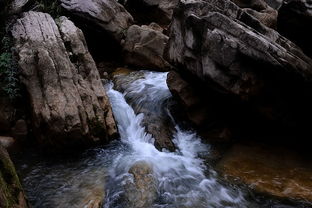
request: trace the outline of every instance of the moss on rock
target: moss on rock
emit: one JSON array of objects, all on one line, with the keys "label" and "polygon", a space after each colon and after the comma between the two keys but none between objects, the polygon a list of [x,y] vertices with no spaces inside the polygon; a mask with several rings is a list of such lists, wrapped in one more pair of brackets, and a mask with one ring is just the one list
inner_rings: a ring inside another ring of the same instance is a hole
[{"label": "moss on rock", "polygon": [[6,150],[0,145],[0,208],[27,208],[28,206],[24,196],[23,190],[14,166]]}]

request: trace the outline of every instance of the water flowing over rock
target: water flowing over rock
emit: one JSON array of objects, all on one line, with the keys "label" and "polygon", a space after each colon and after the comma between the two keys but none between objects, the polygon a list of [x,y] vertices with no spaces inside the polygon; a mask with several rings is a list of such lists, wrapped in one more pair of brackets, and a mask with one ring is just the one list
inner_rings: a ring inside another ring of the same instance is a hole
[{"label": "water flowing over rock", "polygon": [[126,193],[125,193],[129,207],[130,208],[147,208],[152,207],[153,203],[155,200],[157,196],[157,188],[155,179],[153,176],[153,170],[151,166],[147,162],[143,161],[138,161],[140,162],[137,162],[130,168],[129,173],[133,176],[132,180],[127,181],[126,186],[125,184]]},{"label": "water flowing over rock", "polygon": [[164,71],[169,70],[170,66],[167,61],[164,60],[163,55],[166,44],[168,40],[168,37],[162,33],[162,29],[156,24],[152,24],[148,26],[144,25],[140,27],[136,25],[131,26],[127,31],[125,41],[123,45],[123,49],[125,58],[125,63],[146,69],[151,69]]},{"label": "water flowing over rock", "polygon": [[126,7],[133,15],[137,21],[146,24],[153,22],[156,22],[162,25],[168,25],[170,22],[172,18],[173,12],[173,10],[177,5],[179,1],[177,0],[126,0],[125,3]]},{"label": "water flowing over rock", "polygon": [[133,20],[132,16],[126,11],[124,7],[115,0],[60,0],[62,7],[75,15],[79,17],[88,24],[91,24],[97,26],[109,34],[117,40],[120,41],[123,35],[123,32],[132,24]]},{"label": "water flowing over rock", "polygon": [[[142,121],[142,125],[145,127],[147,132],[153,136],[155,140],[154,144],[157,149],[161,150],[164,148],[171,151],[175,150],[174,144],[171,139],[174,126],[168,113],[165,109],[168,104],[170,96],[170,92],[165,88],[161,88],[156,93],[155,88],[160,83],[165,85],[164,81],[167,74],[158,75],[162,72],[148,73],[140,72],[132,72],[128,74],[118,73],[114,76],[113,80],[117,89],[120,91],[125,93],[125,97],[133,108],[136,114],[143,114],[145,115]],[[147,81],[140,82],[145,79]]]},{"label": "water flowing over rock", "polygon": [[13,164],[6,150],[0,145],[0,207],[3,208],[27,208],[28,206],[18,177]]},{"label": "water flowing over rock", "polygon": [[[174,14],[173,20],[169,30],[169,40],[166,51],[166,58],[178,68],[178,72],[188,78],[192,77],[193,83],[202,82],[204,87],[200,89],[204,96],[211,96],[206,91],[213,91],[217,94],[224,95],[229,99],[248,103],[256,111],[269,120],[278,121],[289,126],[295,125],[299,126],[306,125],[303,120],[311,115],[309,100],[311,100],[312,60],[303,53],[300,48],[291,42],[263,24],[256,18],[230,1],[215,0],[211,1],[181,1]],[[230,102],[226,103],[219,99],[218,103],[233,109],[234,104]]]},{"label": "water flowing over rock", "polygon": [[229,152],[225,156],[218,165],[220,171],[227,177],[234,179],[238,179],[260,192],[270,194],[278,197],[304,200],[312,202],[312,195],[311,191],[312,187],[312,175],[311,160],[310,160],[284,148],[258,144],[238,144],[233,146]]},{"label": "water flowing over rock", "polygon": [[311,38],[312,34],[312,30],[307,28],[308,24],[310,27],[312,24],[312,5],[311,1],[307,0],[288,0],[290,1],[285,1],[279,11],[278,20],[278,31],[283,35],[291,40],[300,46],[306,54],[312,57],[312,42]]},{"label": "water flowing over rock", "polygon": [[35,131],[38,141],[45,146],[52,146],[56,148],[60,148],[66,146],[83,146],[97,143],[107,141],[117,135],[117,130],[110,105],[95,64],[88,50],[82,31],[66,18],[62,17],[57,20],[58,27],[50,15],[38,12],[26,12],[13,26],[12,31],[18,55],[18,63],[21,70],[21,82],[25,85],[29,95],[32,112],[33,127]]}]

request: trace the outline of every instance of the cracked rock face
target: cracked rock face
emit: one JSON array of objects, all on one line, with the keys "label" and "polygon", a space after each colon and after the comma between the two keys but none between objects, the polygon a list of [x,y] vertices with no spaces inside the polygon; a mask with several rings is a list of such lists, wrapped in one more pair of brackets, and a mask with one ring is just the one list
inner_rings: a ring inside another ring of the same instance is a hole
[{"label": "cracked rock face", "polygon": [[12,34],[14,39],[18,57],[18,63],[21,70],[21,81],[26,87],[29,97],[30,106],[32,110],[32,117],[34,130],[39,142],[45,146],[51,146],[57,148],[72,146],[83,146],[97,143],[107,141],[117,135],[117,130],[110,105],[94,61],[89,52],[82,31],[66,18],[62,17],[55,22],[49,14],[37,12],[27,12],[15,23],[12,29]]},{"label": "cracked rock face", "polygon": [[251,101],[255,108],[269,119],[274,120],[280,120],[292,126],[294,120],[301,121],[299,117],[308,115],[309,104],[305,104],[310,98],[308,93],[312,79],[312,60],[303,53],[299,47],[262,23],[256,18],[230,1],[214,0],[212,1],[181,1],[175,12],[169,31],[169,39],[166,51],[166,56],[170,63],[179,67],[179,71],[191,74],[211,89],[215,89],[218,93],[232,95],[244,101]]},{"label": "cracked rock face", "polygon": [[132,16],[126,11],[124,7],[115,0],[61,0],[61,6],[70,12],[79,17],[86,22],[96,26],[103,30],[109,34],[114,38],[119,41],[122,39],[123,32],[132,24],[133,20]]},{"label": "cracked rock face", "polygon": [[170,67],[169,63],[163,58],[164,49],[168,40],[168,37],[162,33],[162,29],[156,24],[152,24],[148,26],[144,25],[140,27],[136,25],[131,26],[127,31],[125,41],[123,45],[123,50],[125,58],[125,63],[139,67],[150,69],[154,69],[162,71],[167,71]]}]

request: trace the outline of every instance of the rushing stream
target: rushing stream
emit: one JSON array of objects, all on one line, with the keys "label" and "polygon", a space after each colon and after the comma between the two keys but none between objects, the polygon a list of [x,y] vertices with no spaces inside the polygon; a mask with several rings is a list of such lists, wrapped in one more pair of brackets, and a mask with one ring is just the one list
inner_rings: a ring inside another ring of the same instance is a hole
[{"label": "rushing stream", "polygon": [[[208,208],[237,207],[241,208],[248,207],[292,207],[290,206],[276,205],[266,200],[267,205],[250,196],[246,190],[221,181],[214,170],[206,165],[204,159],[210,151],[209,145],[202,143],[200,139],[195,132],[184,130],[177,125],[167,109],[163,109],[163,103],[172,96],[166,84],[167,73],[153,72],[132,72],[133,75],[141,74],[130,81],[123,92],[117,91],[112,82],[105,85],[113,110],[120,134],[120,140],[113,142],[107,146],[91,150],[74,159],[47,161],[36,156],[21,159],[19,165],[27,195],[34,208],[61,208],[80,207],[95,194],[101,195],[105,193],[105,199],[104,208],[131,208],[126,199],[125,187],[133,178],[128,172],[131,167],[139,161],[143,161],[152,168],[152,176],[155,181],[156,190],[156,196],[151,207],[156,208]],[[165,112],[175,127],[173,131],[173,141],[177,151],[171,152],[164,149],[160,152],[154,145],[155,140],[151,134],[147,133],[142,121],[146,115],[142,113],[138,114],[134,111],[142,108],[162,117]],[[105,192],[101,191],[105,186]]]}]

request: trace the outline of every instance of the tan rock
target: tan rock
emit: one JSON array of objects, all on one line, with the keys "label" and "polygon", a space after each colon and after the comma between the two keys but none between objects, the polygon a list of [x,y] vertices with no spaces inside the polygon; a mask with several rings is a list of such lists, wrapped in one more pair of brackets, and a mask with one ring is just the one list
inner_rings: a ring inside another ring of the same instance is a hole
[{"label": "tan rock", "polygon": [[131,26],[127,31],[125,41],[123,45],[123,48],[125,63],[138,67],[145,69],[150,69],[164,71],[168,71],[170,65],[163,57],[165,47],[168,40],[168,37],[162,33],[160,29],[154,23],[150,26],[145,25],[141,26],[135,25]]},{"label": "tan rock", "polygon": [[9,149],[13,147],[15,145],[15,141],[13,137],[1,136],[0,137],[0,145],[2,145],[5,149]]},{"label": "tan rock", "polygon": [[30,97],[30,104],[32,111],[32,122],[35,133],[38,140],[42,145],[57,148],[62,148],[66,146],[78,146],[83,147],[101,142],[106,142],[110,139],[116,137],[117,131],[109,101],[100,79],[100,76],[95,63],[88,50],[84,36],[81,30],[74,25],[71,21],[64,17],[59,18],[56,23],[49,14],[31,11],[23,14],[22,18],[18,19],[12,29],[12,34],[15,41],[15,45],[19,58],[18,63],[21,70],[21,82],[25,85]]},{"label": "tan rock", "polygon": [[312,172],[311,161],[301,157],[295,153],[282,148],[256,144],[252,144],[250,145],[235,145],[224,157],[218,165],[218,168],[224,176],[234,179],[238,179],[256,190],[260,192],[283,198],[306,200],[312,202]]}]

